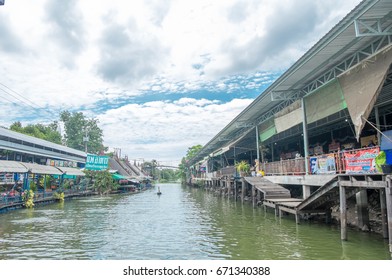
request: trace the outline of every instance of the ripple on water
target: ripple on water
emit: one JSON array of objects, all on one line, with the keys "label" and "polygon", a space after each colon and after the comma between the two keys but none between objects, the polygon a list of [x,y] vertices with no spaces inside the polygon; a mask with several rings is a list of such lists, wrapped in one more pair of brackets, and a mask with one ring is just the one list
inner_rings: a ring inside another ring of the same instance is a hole
[{"label": "ripple on water", "polygon": [[139,259],[143,260],[166,259],[384,259],[390,258],[387,245],[381,240],[375,239],[369,235],[356,232],[350,233],[350,240],[344,243],[340,242],[340,231],[335,228],[329,228],[324,225],[304,224],[296,225],[294,220],[289,218],[277,219],[273,214],[252,208],[251,205],[238,203],[217,197],[201,190],[183,188],[177,184],[172,185],[159,185],[164,195],[158,197],[154,189],[131,195],[115,195],[68,200],[62,205],[56,204],[43,206],[32,211],[22,210],[15,211],[0,216],[0,259]]}]

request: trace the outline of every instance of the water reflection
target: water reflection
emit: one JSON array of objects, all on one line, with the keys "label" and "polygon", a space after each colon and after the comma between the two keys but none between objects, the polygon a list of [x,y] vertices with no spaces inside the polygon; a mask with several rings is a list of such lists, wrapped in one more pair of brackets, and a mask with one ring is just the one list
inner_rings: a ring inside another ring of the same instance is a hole
[{"label": "water reflection", "polygon": [[279,218],[261,208],[254,209],[249,205],[219,197],[198,189],[191,189],[175,184],[159,185],[163,195],[157,196],[154,189],[138,194],[93,197],[73,200],[60,204],[53,204],[33,209],[22,209],[0,215],[0,259],[166,259],[346,259],[389,259],[388,246],[381,237],[359,232],[349,232],[349,241],[341,243],[339,229],[334,226],[328,226],[324,224],[304,223],[298,226],[291,217]]}]

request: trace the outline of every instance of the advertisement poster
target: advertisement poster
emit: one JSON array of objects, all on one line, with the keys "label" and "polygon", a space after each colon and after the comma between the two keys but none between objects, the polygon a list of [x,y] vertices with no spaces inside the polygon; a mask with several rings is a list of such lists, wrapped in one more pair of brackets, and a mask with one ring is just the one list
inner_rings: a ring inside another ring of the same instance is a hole
[{"label": "advertisement poster", "polygon": [[325,155],[316,157],[311,157],[310,160],[310,165],[311,173],[314,174],[335,174],[336,172],[336,165],[335,161],[334,154],[329,154]]},{"label": "advertisement poster", "polygon": [[379,154],[379,147],[374,147],[376,148],[371,148],[363,150],[359,150],[352,153],[348,152],[344,152],[344,156],[346,168],[346,174],[360,174],[373,173],[377,173],[375,161],[376,156]]}]

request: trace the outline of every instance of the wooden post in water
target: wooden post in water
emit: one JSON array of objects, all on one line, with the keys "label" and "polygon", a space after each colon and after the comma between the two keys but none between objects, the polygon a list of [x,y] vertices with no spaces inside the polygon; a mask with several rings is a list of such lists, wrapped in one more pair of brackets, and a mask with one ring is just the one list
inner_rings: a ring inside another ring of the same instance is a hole
[{"label": "wooden post in water", "polygon": [[233,179],[234,194],[234,200],[237,201],[237,183],[236,179]]},{"label": "wooden post in water", "polygon": [[300,220],[298,212],[296,212],[295,215],[296,224],[300,224]]},{"label": "wooden post in water", "polygon": [[256,198],[256,190],[255,186],[252,185],[252,192],[251,190],[252,194],[251,192],[252,202],[253,208],[255,208],[256,204],[255,202]]},{"label": "wooden post in water", "polygon": [[231,188],[231,180],[229,177],[227,180],[227,198],[229,199],[230,198]]},{"label": "wooden post in water", "polygon": [[389,250],[392,256],[392,182],[391,177],[389,174],[387,177],[386,197],[387,217],[388,223],[388,227],[389,245]]},{"label": "wooden post in water", "polygon": [[245,195],[246,189],[246,182],[244,178],[241,178],[242,189],[241,196],[241,200],[243,204],[244,202]]},{"label": "wooden post in water", "polygon": [[346,196],[345,187],[341,186],[339,186],[340,202],[340,214],[341,232],[341,240],[347,240],[347,221]]},{"label": "wooden post in water", "polygon": [[380,189],[380,205],[381,211],[382,227],[383,237],[384,239],[388,239],[388,221],[387,217],[386,198],[386,190],[384,189]]}]

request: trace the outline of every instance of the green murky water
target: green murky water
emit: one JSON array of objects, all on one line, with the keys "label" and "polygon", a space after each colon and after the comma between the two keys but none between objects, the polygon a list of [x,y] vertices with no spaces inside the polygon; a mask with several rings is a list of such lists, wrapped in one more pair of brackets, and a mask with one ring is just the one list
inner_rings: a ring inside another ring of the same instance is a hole
[{"label": "green murky water", "polygon": [[348,241],[344,242],[340,241],[340,232],[337,227],[323,224],[307,223],[297,225],[291,217],[278,218],[261,208],[255,209],[250,205],[215,196],[202,190],[192,189],[176,184],[161,184],[160,188],[163,194],[157,197],[155,189],[132,195],[127,194],[84,198],[67,201],[63,204],[55,204],[40,206],[34,209],[22,209],[0,214],[0,259],[82,259],[147,260],[156,259],[160,260],[249,259],[280,260],[314,260],[365,259],[371,260],[390,259],[387,243],[378,235],[354,231],[348,231]]}]

